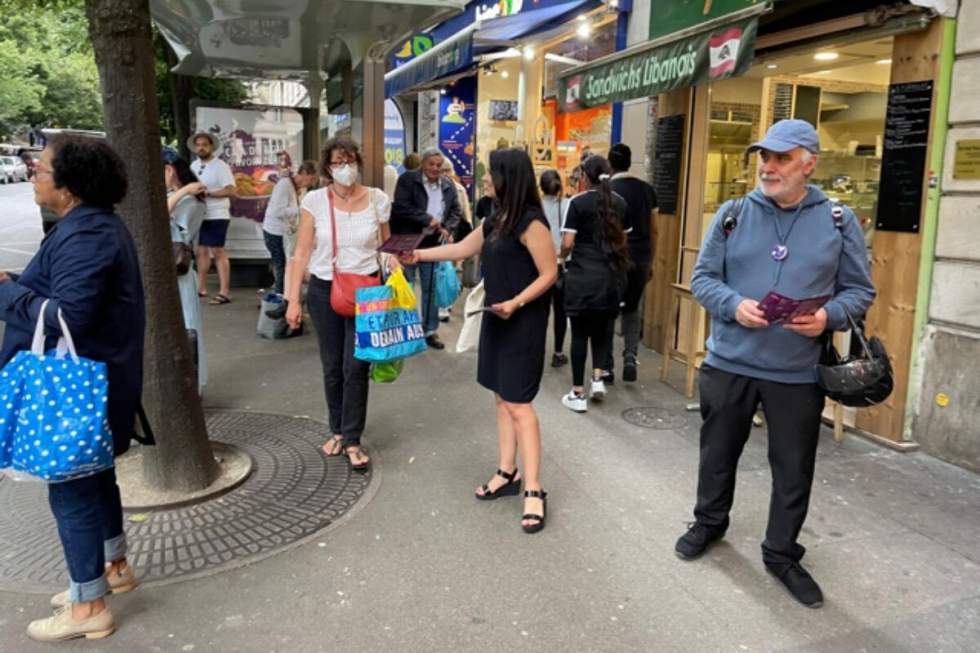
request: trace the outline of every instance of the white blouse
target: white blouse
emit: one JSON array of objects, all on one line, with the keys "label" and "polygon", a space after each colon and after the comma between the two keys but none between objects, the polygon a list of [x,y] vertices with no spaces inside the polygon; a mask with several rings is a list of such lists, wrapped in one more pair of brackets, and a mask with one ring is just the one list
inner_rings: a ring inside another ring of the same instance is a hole
[{"label": "white blouse", "polygon": [[[392,202],[384,191],[376,188],[369,188],[369,202],[366,210],[351,212],[335,209],[336,229],[338,241],[336,266],[339,271],[357,274],[372,274],[378,271],[378,249],[381,245],[380,225],[389,221]],[[321,188],[307,194],[302,203],[301,208],[311,213],[314,218],[314,227],[316,244],[308,266],[310,273],[323,280],[332,280],[334,263],[333,256],[333,241],[327,188]]]}]

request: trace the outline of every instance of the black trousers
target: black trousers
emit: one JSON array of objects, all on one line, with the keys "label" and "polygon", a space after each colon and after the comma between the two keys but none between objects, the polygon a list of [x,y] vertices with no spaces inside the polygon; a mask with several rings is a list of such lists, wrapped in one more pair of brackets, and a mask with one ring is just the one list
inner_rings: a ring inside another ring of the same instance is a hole
[{"label": "black trousers", "polygon": [[[558,354],[562,352],[567,331],[568,321],[564,306],[564,287],[562,283],[557,283],[553,286],[552,293],[553,327],[554,333],[554,352]],[[564,266],[559,262],[558,269],[558,280],[562,279],[564,275]]]},{"label": "black trousers", "polygon": [[785,384],[728,373],[703,364],[700,371],[700,398],[703,423],[700,436],[700,461],[695,519],[699,524],[723,530],[727,528],[734,496],[737,463],[751,430],[753,416],[761,403],[768,425],[768,456],[772,477],[769,517],[762,553],[765,563],[776,564],[800,561],[806,550],[796,541],[806,517],[811,489],[824,395],[816,384]]},{"label": "black trousers", "polygon": [[615,313],[585,313],[570,317],[572,335],[571,344],[571,363],[573,379],[573,386],[583,386],[585,379],[585,367],[589,344],[591,341],[593,367],[599,369],[609,355],[607,350],[608,342],[607,332],[615,318]]},{"label": "black trousers", "polygon": [[311,275],[308,296],[308,307],[317,335],[330,428],[332,433],[342,435],[344,446],[359,445],[366,421],[370,364],[354,358],[354,318],[343,317],[334,312],[330,303],[331,282]]},{"label": "black trousers", "polygon": [[[635,264],[627,273],[627,287],[623,301],[622,316],[622,329],[624,340],[624,359],[636,358],[639,339],[640,316],[638,312],[642,310],[639,303],[649,278],[651,264],[647,263]],[[607,355],[601,369],[608,372],[613,372],[615,368],[614,355],[614,340],[615,318],[609,322],[606,335],[607,341]]]}]

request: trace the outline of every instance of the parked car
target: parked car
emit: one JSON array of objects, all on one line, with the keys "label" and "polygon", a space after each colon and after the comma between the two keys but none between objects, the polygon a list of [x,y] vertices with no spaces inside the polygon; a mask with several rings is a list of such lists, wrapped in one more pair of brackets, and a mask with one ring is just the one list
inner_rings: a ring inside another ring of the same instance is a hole
[{"label": "parked car", "polygon": [[40,157],[41,152],[40,148],[36,150],[32,149],[22,149],[20,153],[20,157],[27,168],[28,179],[32,179],[34,175],[37,163]]},{"label": "parked car", "polygon": [[2,167],[3,183],[12,183],[16,181],[28,181],[28,173],[27,166],[19,158],[12,156],[2,156],[0,159],[0,169]]}]

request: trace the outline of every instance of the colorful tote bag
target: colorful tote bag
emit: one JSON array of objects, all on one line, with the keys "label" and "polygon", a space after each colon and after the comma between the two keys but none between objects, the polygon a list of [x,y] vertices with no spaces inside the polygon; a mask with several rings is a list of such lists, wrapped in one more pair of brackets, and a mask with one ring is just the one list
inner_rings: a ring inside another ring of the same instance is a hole
[{"label": "colorful tote bag", "polygon": [[49,482],[63,482],[95,474],[112,467],[114,454],[112,436],[108,420],[108,378],[106,364],[78,356],[69,330],[59,309],[58,318],[62,334],[55,350],[44,353],[44,315],[47,304],[45,300],[38,319],[31,350],[18,352],[3,369],[0,378],[10,385],[1,385],[0,395],[9,397],[0,416],[7,420],[12,413],[15,420],[9,454],[11,468]]},{"label": "colorful tote bag", "polygon": [[355,333],[356,337],[354,354],[357,359],[370,362],[386,362],[405,358],[425,351],[427,347],[415,296],[401,269],[397,269],[384,285],[357,289],[356,296]]}]

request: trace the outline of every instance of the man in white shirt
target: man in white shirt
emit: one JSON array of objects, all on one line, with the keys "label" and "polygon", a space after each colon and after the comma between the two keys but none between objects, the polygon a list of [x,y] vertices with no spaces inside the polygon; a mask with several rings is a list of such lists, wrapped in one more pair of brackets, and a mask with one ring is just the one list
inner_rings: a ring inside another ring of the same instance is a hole
[{"label": "man in white shirt", "polygon": [[191,165],[191,169],[207,189],[205,193],[206,213],[200,232],[197,260],[199,296],[206,296],[206,278],[210,269],[212,256],[215,261],[219,279],[219,291],[210,303],[214,305],[230,303],[230,263],[224,248],[228,227],[230,223],[230,199],[236,195],[234,175],[229,165],[214,154],[220,143],[215,135],[205,132],[198,132],[188,140],[188,147],[194,150],[198,157]]}]

